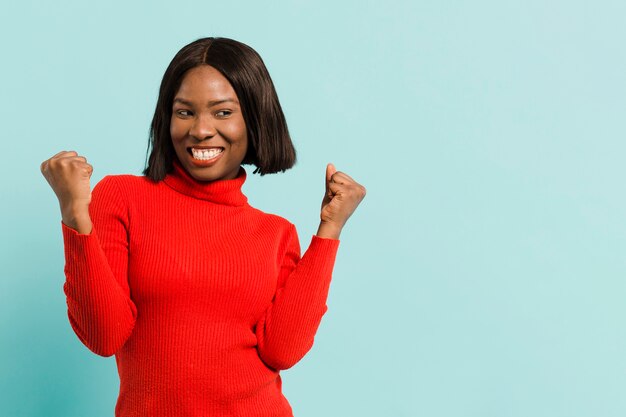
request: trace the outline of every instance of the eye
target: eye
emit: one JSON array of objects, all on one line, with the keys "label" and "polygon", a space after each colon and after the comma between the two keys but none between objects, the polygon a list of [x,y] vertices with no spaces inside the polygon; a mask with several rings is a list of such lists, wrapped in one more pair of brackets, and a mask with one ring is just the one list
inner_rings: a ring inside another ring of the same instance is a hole
[{"label": "eye", "polygon": [[219,117],[227,117],[231,115],[232,113],[232,111],[228,110],[222,110],[220,111],[219,111],[215,114]]},{"label": "eye", "polygon": [[188,117],[192,115],[191,111],[182,109],[175,111],[175,114],[182,117]]}]

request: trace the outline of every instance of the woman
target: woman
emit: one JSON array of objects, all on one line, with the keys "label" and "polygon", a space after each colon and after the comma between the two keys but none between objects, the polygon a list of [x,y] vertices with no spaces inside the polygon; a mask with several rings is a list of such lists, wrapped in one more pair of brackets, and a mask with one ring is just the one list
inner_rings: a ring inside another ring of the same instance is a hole
[{"label": "woman", "polygon": [[295,152],[271,78],[259,55],[245,44],[226,38],[202,38],[179,50],[164,74],[151,130],[151,153],[143,176],[107,175],[90,191],[91,165],[74,151],[62,151],[42,163],[41,170],[60,201],[66,263],[64,291],[67,297],[69,321],[77,336],[91,351],[103,356],[115,355],[120,377],[120,391],[115,416],[292,416],[292,409],[282,393],[279,371],[293,366],[309,351],[324,313],[340,231],[365,194],[365,188],[329,164],[326,169],[326,191],[322,202],[320,227],[302,258],[295,228],[288,220],[252,208],[240,189],[247,175],[241,164],[252,164],[261,175],[285,171],[295,164]]}]

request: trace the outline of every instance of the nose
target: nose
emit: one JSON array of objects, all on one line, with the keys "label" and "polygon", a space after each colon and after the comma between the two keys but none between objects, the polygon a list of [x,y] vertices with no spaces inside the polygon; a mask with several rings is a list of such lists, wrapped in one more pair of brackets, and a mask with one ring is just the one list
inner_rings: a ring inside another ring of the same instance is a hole
[{"label": "nose", "polygon": [[189,131],[189,135],[195,138],[200,141],[211,138],[216,134],[216,130],[212,120],[210,116],[200,114],[195,118],[193,123]]}]

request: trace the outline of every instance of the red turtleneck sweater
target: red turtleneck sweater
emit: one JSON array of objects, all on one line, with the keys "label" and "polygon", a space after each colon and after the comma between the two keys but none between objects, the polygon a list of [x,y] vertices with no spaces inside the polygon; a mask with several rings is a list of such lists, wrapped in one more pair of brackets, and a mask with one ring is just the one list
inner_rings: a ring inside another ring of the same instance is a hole
[{"label": "red turtleneck sweater", "polygon": [[143,176],[123,175],[106,176],[94,187],[89,210],[93,226],[90,234],[81,234],[62,223],[65,253],[65,291],[70,323],[78,337],[91,351],[103,356],[115,355],[120,379],[120,390],[115,412],[118,417],[198,416],[267,417],[293,416],[292,409],[282,393],[279,371],[294,366],[309,350],[321,320],[327,309],[326,302],[339,241],[313,236],[309,248],[301,258],[295,226],[279,216],[264,213],[250,206],[241,188],[247,176],[242,167],[237,179],[206,182],[195,181],[176,161],[173,171],[162,181],[155,183]]}]

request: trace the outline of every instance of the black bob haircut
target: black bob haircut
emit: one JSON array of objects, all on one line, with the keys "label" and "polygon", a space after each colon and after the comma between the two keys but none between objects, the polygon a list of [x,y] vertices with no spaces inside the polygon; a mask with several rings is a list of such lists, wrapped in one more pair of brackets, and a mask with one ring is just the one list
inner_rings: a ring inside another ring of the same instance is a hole
[{"label": "black bob haircut", "polygon": [[161,181],[173,168],[173,162],[176,157],[170,134],[173,100],[188,70],[203,65],[210,65],[219,71],[231,84],[238,98],[247,130],[248,150],[241,164],[252,164],[256,166],[254,172],[261,175],[282,172],[292,167],[296,161],[296,152],[290,137],[285,118],[269,73],[258,53],[247,45],[231,39],[218,37],[209,37],[199,39],[183,47],[175,56],[165,71],[161,84],[154,116],[151,124],[146,167],[142,173],[154,181]]}]

